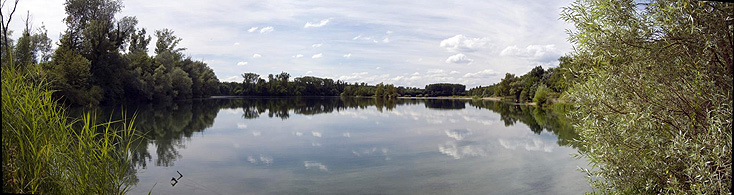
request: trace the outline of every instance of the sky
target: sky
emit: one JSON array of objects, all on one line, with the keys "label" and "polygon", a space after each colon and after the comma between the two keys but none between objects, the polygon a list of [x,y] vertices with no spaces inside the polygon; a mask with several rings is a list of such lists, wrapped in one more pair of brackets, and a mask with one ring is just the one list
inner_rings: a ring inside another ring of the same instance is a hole
[{"label": "sky", "polygon": [[[144,28],[154,38],[149,47],[151,53],[155,46],[154,30],[171,29],[182,39],[178,47],[188,48],[183,52],[193,59],[204,61],[213,69],[220,81],[242,81],[241,73],[254,72],[266,79],[268,74],[289,73],[292,77],[315,76],[350,82],[387,83],[410,87],[421,87],[433,83],[462,83],[468,87],[485,86],[499,82],[506,72],[521,76],[537,66],[546,68],[558,66],[558,58],[572,50],[566,31],[574,26],[558,19],[563,6],[570,5],[570,0],[528,1],[466,1],[462,0],[444,1],[418,0],[393,1],[385,0],[359,1],[309,0],[268,0],[250,1],[228,0],[209,1],[193,0],[125,0],[123,10],[115,17],[134,16],[139,20],[137,28]],[[64,0],[21,0],[9,29],[20,32],[28,11],[34,27],[45,25],[50,38],[57,42],[66,25],[62,22],[65,15]],[[10,13],[5,6],[3,14]],[[20,33],[13,33],[16,38]]]}]

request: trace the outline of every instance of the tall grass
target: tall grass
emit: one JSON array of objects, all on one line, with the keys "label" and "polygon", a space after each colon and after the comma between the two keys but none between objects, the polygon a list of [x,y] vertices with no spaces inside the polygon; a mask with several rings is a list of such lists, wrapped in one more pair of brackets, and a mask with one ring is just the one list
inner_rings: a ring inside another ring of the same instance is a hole
[{"label": "tall grass", "polygon": [[123,120],[97,123],[95,115],[88,113],[79,119],[70,119],[63,108],[53,98],[44,80],[35,80],[38,70],[13,67],[12,63],[2,67],[2,160],[3,192],[9,193],[78,194],[124,194],[132,182],[136,180],[129,152],[136,132],[132,127],[132,122],[128,123]]}]

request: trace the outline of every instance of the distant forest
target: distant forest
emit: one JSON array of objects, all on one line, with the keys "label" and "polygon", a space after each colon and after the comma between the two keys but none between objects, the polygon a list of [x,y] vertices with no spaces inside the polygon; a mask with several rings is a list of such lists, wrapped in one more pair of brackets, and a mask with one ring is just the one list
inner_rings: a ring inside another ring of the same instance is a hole
[{"label": "distant forest", "polygon": [[220,91],[219,95],[236,96],[367,96],[391,98],[406,96],[407,97],[461,96],[466,95],[466,86],[461,84],[438,83],[426,85],[424,89],[412,87],[396,87],[392,84],[386,84],[380,83],[376,85],[370,85],[366,83],[349,83],[339,80],[335,81],[331,79],[308,76],[295,78],[291,80],[288,73],[283,72],[277,75],[269,74],[266,80],[254,73],[248,73],[242,74],[243,82],[222,82],[220,86]]},{"label": "distant forest", "polygon": [[[115,17],[123,6],[120,1],[104,1],[90,6],[80,1],[66,1],[65,6],[67,16],[64,20],[67,28],[60,39],[56,50],[52,50],[52,43],[44,26],[35,29],[27,22],[18,41],[6,36],[2,36],[2,65],[8,65],[11,60],[18,68],[38,70],[30,78],[48,83],[54,97],[67,105],[90,105],[141,102],[160,102],[209,97],[214,95],[229,96],[353,96],[394,98],[403,97],[472,96],[482,97],[499,96],[519,102],[538,100],[542,102],[555,97],[567,88],[564,64],[570,61],[569,57],[561,57],[561,67],[544,70],[539,66],[519,78],[509,73],[499,83],[484,87],[477,87],[467,91],[464,84],[439,83],[429,84],[424,88],[396,86],[392,84],[349,83],[344,81],[308,76],[293,78],[288,73],[270,74],[265,79],[254,73],[242,73],[242,82],[220,82],[210,67],[205,63],[182,54],[186,49],[177,46],[182,39],[174,35],[174,31],[169,29],[155,30],[153,35],[157,38],[153,56],[148,55],[151,38],[146,29],[137,26],[138,22],[135,16]],[[13,34],[7,28],[3,28],[3,35]]]}]

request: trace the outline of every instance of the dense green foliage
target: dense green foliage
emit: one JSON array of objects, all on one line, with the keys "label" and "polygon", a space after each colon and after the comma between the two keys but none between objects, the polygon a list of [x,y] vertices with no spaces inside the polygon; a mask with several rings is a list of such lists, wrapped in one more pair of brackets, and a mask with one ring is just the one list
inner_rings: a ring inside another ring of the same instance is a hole
[{"label": "dense green foliage", "polygon": [[[243,79],[242,83],[232,82],[222,82],[219,86],[219,91],[218,95],[231,96],[369,96],[385,98],[394,98],[402,96],[442,96],[443,93],[436,91],[429,91],[417,88],[396,87],[391,84],[386,84],[380,83],[376,85],[369,85],[366,83],[356,83],[352,84],[339,80],[335,81],[331,79],[308,76],[298,77],[291,80],[289,74],[285,72],[275,75],[269,73],[267,81],[255,73],[245,73],[241,75]],[[457,88],[447,88],[449,92],[446,96],[451,95],[465,94],[465,86],[457,84],[430,84],[440,86],[449,85]]]},{"label": "dense green foliage", "polygon": [[577,129],[581,134],[583,147],[589,148],[579,153],[593,164],[592,170],[586,170],[596,190],[603,193],[646,194],[729,194],[732,186],[732,78],[734,71],[734,24],[732,20],[734,5],[730,3],[695,1],[670,1],[664,0],[641,3],[630,0],[623,1],[609,0],[578,0],[564,9],[561,18],[575,25],[577,31],[571,31],[571,41],[575,44],[573,74],[582,80],[568,92],[569,101],[577,108],[571,112],[571,118],[577,119]]},{"label": "dense green foliage", "polygon": [[290,74],[283,72],[276,75],[268,74],[268,80],[262,79],[257,73],[248,73],[242,74],[243,79],[243,83],[229,82],[224,82],[219,87],[219,95],[251,96],[338,96],[348,84],[341,81],[333,82],[335,80],[310,76],[300,77],[290,80]]},{"label": "dense green foliage", "polygon": [[[15,45],[12,39],[8,39],[8,44],[2,47],[13,48],[18,55],[14,59],[15,63],[23,67],[32,68],[39,65],[42,69],[40,76],[47,77],[51,88],[55,91],[54,97],[62,99],[66,103],[74,105],[94,105],[102,103],[141,102],[158,102],[211,96],[219,92],[219,81],[213,71],[204,62],[192,60],[181,53],[185,49],[176,47],[181,39],[175,36],[172,30],[166,29],[154,31],[157,38],[154,56],[148,56],[148,46],[152,38],[146,34],[146,30],[136,28],[137,22],[136,17],[124,17],[116,20],[115,16],[122,8],[121,2],[113,0],[67,0],[64,7],[68,16],[64,19],[67,28],[59,43],[59,47],[51,55],[50,41],[43,27],[33,32],[27,27]],[[3,56],[7,55],[3,48]]]},{"label": "dense green foliage", "polygon": [[437,96],[461,96],[466,95],[466,86],[461,84],[437,83],[439,84],[432,84],[426,85],[424,94],[432,97]]},{"label": "dense green foliage", "polygon": [[129,155],[135,133],[130,123],[120,123],[121,128],[113,128],[109,125],[115,122],[96,123],[95,116],[87,113],[79,120],[68,119],[64,109],[57,105],[45,82],[32,81],[30,75],[36,74],[30,68],[28,71],[9,63],[2,67],[2,155],[3,192],[8,193],[79,194],[123,194],[132,183],[137,182]]},{"label": "dense green foliage", "polygon": [[[506,73],[504,78],[498,83],[488,86],[481,86],[470,89],[467,94],[470,96],[483,97],[502,97],[517,102],[534,102],[540,105],[547,103],[551,100],[557,98],[568,89],[571,83],[575,82],[576,78],[570,73],[570,69],[573,65],[572,57],[567,56],[563,56],[558,59],[560,63],[558,67],[550,68],[546,70],[539,66],[535,67],[529,72],[519,77],[515,76],[514,74]],[[539,99],[536,99],[536,93],[543,89]]]}]

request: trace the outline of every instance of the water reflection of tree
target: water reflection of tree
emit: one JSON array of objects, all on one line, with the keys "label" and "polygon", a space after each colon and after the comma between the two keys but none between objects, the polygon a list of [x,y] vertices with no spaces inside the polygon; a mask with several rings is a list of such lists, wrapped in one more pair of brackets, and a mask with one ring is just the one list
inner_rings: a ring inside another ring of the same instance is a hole
[{"label": "water reflection of tree", "polygon": [[217,105],[213,102],[202,100],[197,100],[154,105],[150,104],[132,106],[128,107],[129,115],[132,115],[132,111],[137,111],[137,116],[134,125],[137,131],[145,135],[140,139],[136,141],[136,148],[132,153],[132,158],[136,165],[145,168],[148,162],[152,161],[152,157],[148,150],[151,142],[155,145],[156,154],[157,156],[155,166],[172,166],[176,160],[182,156],[177,151],[185,146],[185,142],[184,138],[190,138],[196,132],[201,132],[205,129],[211,127],[219,109]]},{"label": "water reflection of tree", "polygon": [[424,104],[426,108],[437,109],[464,109],[467,101],[466,100],[446,99],[426,99]]},{"label": "water reflection of tree", "polygon": [[480,109],[488,109],[499,114],[506,127],[509,126],[515,125],[518,121],[528,126],[534,133],[539,134],[544,130],[554,134],[558,137],[557,145],[561,146],[570,146],[578,149],[578,144],[573,140],[581,138],[574,130],[568,119],[563,115],[554,113],[549,110],[545,110],[537,107],[516,105],[495,101],[486,101],[480,100],[478,101],[469,101],[470,105]]},{"label": "water reflection of tree", "polygon": [[393,109],[398,105],[403,105],[416,104],[420,102],[409,100],[387,99],[377,98],[331,97],[315,98],[311,97],[307,98],[302,98],[292,97],[290,98],[245,98],[223,99],[218,99],[212,100],[218,103],[221,108],[238,109],[242,109],[243,113],[242,117],[246,119],[252,119],[257,118],[267,113],[267,117],[277,117],[285,120],[290,117],[290,114],[309,115],[314,115],[324,113],[328,113],[348,109],[366,109],[373,106],[381,112],[385,109],[389,111]]},{"label": "water reflection of tree", "polygon": [[[253,119],[261,116],[276,117],[285,120],[289,118],[290,114],[313,115],[349,109],[376,109],[380,111],[389,111],[400,105],[416,105],[423,104],[430,109],[464,109],[467,101],[463,100],[432,100],[410,99],[384,99],[341,97],[342,98],[326,97],[322,98],[251,98],[213,99],[177,102],[167,104],[127,106],[128,118],[137,110],[137,117],[134,123],[137,130],[146,135],[141,139],[135,141],[136,147],[131,156],[135,165],[145,168],[153,159],[148,147],[155,146],[156,157],[155,166],[172,166],[177,159],[182,158],[178,150],[185,147],[185,141],[197,132],[201,132],[212,126],[219,110],[224,108],[244,110],[242,118]],[[520,122],[527,125],[534,133],[538,134],[545,130],[558,136],[558,145],[576,147],[574,140],[579,137],[574,131],[566,118],[534,107],[512,105],[499,102],[487,101],[469,101],[469,105],[482,109],[488,109],[500,114],[502,120],[507,127]],[[111,116],[119,119],[119,109],[102,109],[103,113],[97,113],[101,116]]]}]

